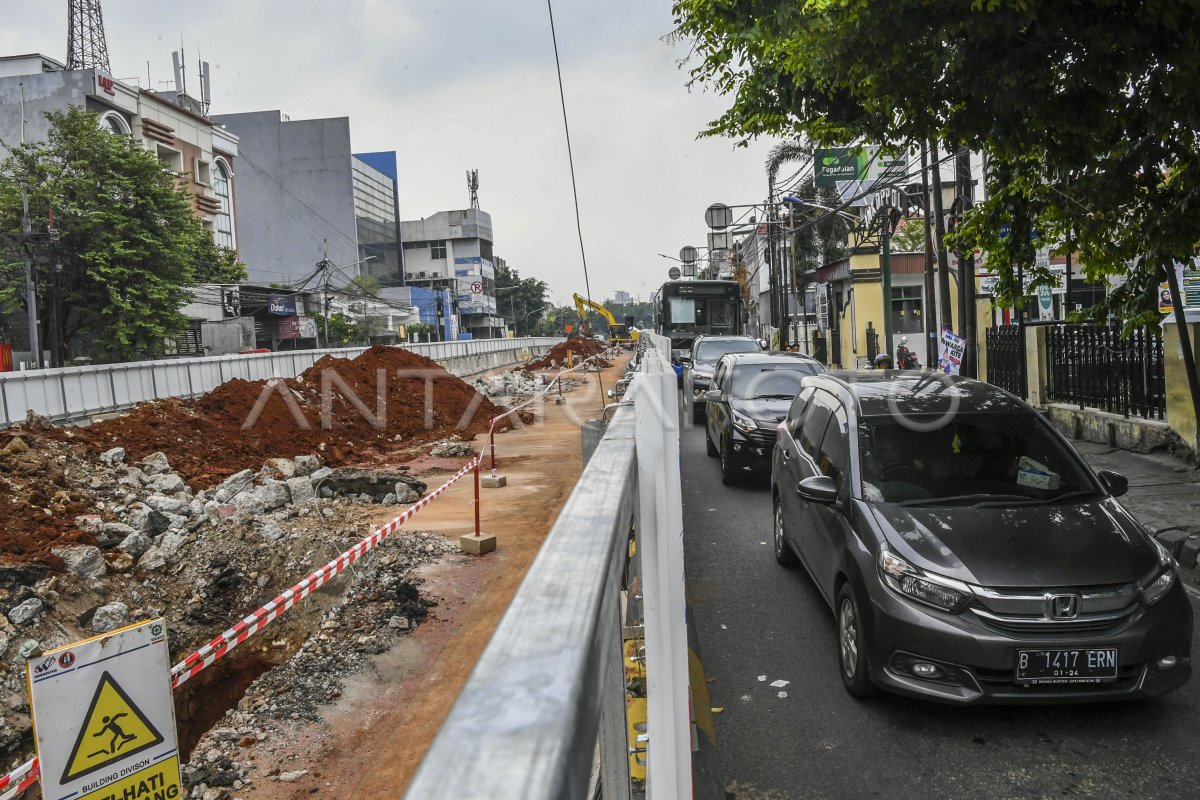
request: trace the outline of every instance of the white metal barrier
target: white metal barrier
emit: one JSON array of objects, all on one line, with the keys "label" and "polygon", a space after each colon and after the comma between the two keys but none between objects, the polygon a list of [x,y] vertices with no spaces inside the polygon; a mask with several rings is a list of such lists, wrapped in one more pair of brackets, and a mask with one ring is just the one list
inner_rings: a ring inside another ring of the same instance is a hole
[{"label": "white metal barrier", "polygon": [[[302,350],[254,354],[172,359],[8,373],[0,373],[0,428],[23,421],[28,411],[55,420],[74,420],[101,413],[120,411],[146,401],[176,397],[193,397],[210,391],[232,379],[259,380],[274,377],[294,378],[326,354],[351,359],[364,351],[363,347],[327,350]],[[404,348],[444,364],[459,359],[496,353],[528,351],[535,356],[562,340],[550,337],[525,337],[521,338],[422,343],[407,344]]]},{"label": "white metal barrier", "polygon": [[428,752],[405,796],[411,800],[522,798],[528,800],[588,797],[598,750],[600,794],[607,800],[631,798],[628,743],[626,738],[620,596],[630,537],[634,535],[642,562],[648,712],[645,746],[648,758],[647,797],[657,800],[693,797],[679,459],[679,416],[675,376],[669,362],[669,341],[644,341],[636,376],[537,557]]}]

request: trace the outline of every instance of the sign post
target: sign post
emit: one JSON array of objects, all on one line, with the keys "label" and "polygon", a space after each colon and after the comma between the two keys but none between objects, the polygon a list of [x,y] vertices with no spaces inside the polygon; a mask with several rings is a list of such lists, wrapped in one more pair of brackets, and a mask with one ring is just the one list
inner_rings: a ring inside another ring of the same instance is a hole
[{"label": "sign post", "polygon": [[127,797],[175,799],[182,795],[173,701],[170,686],[170,664],[164,619],[155,619],[62,647],[28,660],[26,668],[43,793],[45,800],[117,800]]}]

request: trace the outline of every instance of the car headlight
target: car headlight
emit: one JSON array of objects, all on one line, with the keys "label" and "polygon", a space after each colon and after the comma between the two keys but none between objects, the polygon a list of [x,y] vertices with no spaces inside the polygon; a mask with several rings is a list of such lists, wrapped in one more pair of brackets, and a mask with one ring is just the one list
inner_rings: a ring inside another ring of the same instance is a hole
[{"label": "car headlight", "polygon": [[946,612],[958,613],[964,609],[972,597],[968,586],[957,581],[920,570],[887,550],[881,550],[879,561],[880,575],[888,587],[906,597]]},{"label": "car headlight", "polygon": [[756,423],[751,419],[735,411],[731,411],[731,419],[732,423],[735,428],[745,433],[749,433],[755,431],[757,427]]},{"label": "car headlight", "polygon": [[1160,543],[1152,538],[1151,540],[1158,551],[1160,565],[1160,570],[1154,578],[1145,584],[1143,591],[1144,602],[1148,606],[1152,605],[1158,601],[1169,591],[1176,581],[1176,561],[1170,552]]}]

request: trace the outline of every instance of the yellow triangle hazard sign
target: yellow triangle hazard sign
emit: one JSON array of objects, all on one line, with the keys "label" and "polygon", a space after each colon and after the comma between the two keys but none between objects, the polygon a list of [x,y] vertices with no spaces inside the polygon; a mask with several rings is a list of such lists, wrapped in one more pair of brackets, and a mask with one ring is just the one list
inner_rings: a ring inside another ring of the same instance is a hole
[{"label": "yellow triangle hazard sign", "polygon": [[99,681],[60,782],[65,784],[163,742],[165,739],[106,670]]}]

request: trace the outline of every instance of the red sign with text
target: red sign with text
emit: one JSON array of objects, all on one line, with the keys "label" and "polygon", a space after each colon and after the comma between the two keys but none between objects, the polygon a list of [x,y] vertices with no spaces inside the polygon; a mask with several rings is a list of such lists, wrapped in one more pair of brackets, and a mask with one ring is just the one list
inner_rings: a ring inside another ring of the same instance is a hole
[{"label": "red sign with text", "polygon": [[0,372],[6,372],[13,371],[12,345],[8,344],[0,343]]}]

